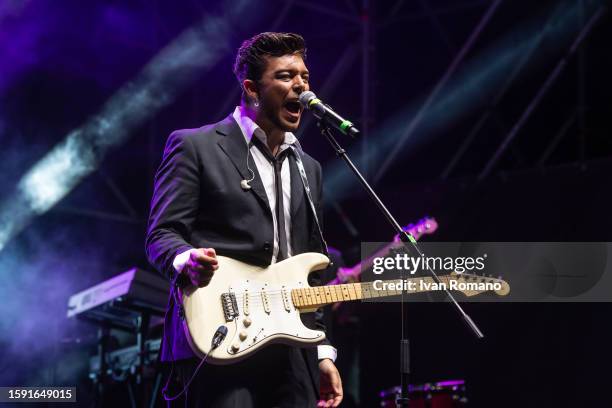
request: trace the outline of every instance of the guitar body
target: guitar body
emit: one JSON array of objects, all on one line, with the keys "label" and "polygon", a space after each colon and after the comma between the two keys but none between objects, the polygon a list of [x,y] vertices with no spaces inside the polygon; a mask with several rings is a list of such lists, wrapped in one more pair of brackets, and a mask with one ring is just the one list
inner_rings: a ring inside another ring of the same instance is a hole
[{"label": "guitar body", "polygon": [[[207,361],[213,364],[229,364],[242,360],[268,344],[281,343],[302,347],[321,343],[325,338],[324,332],[309,329],[301,322],[299,310],[294,306],[291,289],[310,288],[307,279],[310,272],[323,269],[329,264],[329,260],[325,255],[317,253],[304,253],[264,268],[251,265],[227,257],[217,256],[219,267],[208,285],[204,287],[189,287],[182,291],[182,297],[185,314],[184,328],[191,348],[201,358],[208,356]],[[228,331],[226,336],[217,348],[211,351],[213,337],[220,326],[226,326]]]}]

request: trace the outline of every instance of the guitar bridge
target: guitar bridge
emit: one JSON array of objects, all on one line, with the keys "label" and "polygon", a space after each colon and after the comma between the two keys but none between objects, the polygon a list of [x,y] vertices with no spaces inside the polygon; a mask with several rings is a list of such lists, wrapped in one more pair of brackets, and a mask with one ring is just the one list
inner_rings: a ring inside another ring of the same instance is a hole
[{"label": "guitar bridge", "polygon": [[224,315],[227,323],[233,320],[239,315],[238,308],[236,298],[234,293],[221,293],[221,299]]}]

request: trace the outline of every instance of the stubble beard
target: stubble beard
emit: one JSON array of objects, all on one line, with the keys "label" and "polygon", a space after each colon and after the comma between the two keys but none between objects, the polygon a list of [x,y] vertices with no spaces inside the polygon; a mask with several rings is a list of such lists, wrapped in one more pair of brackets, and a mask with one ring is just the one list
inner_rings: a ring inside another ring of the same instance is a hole
[{"label": "stubble beard", "polygon": [[261,108],[264,115],[266,121],[276,128],[283,132],[295,132],[299,126],[300,120],[294,124],[281,118],[283,107],[277,108],[279,109],[269,107],[261,104]]}]

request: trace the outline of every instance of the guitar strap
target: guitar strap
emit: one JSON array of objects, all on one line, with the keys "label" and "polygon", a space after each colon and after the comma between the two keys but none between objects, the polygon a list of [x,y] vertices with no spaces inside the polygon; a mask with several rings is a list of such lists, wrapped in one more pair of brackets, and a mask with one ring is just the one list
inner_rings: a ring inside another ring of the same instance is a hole
[{"label": "guitar strap", "polygon": [[292,145],[291,146],[299,172],[306,194],[317,229],[318,233],[325,255],[329,258],[328,246],[324,238],[319,220],[317,215],[315,206],[311,195],[311,191],[309,185],[304,167],[301,158],[299,149]]}]

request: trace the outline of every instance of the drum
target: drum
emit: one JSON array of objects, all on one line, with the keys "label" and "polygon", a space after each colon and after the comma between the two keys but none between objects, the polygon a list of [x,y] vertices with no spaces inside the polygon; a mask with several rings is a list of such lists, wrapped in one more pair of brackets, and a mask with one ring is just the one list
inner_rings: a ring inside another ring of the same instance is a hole
[{"label": "drum", "polygon": [[[417,385],[409,385],[410,408],[463,408],[467,406],[467,399],[465,395],[465,381],[461,380],[451,380],[432,383],[428,383]],[[380,406],[384,408],[396,408],[395,398],[400,394],[401,388],[398,386],[380,392],[381,403]]]}]

